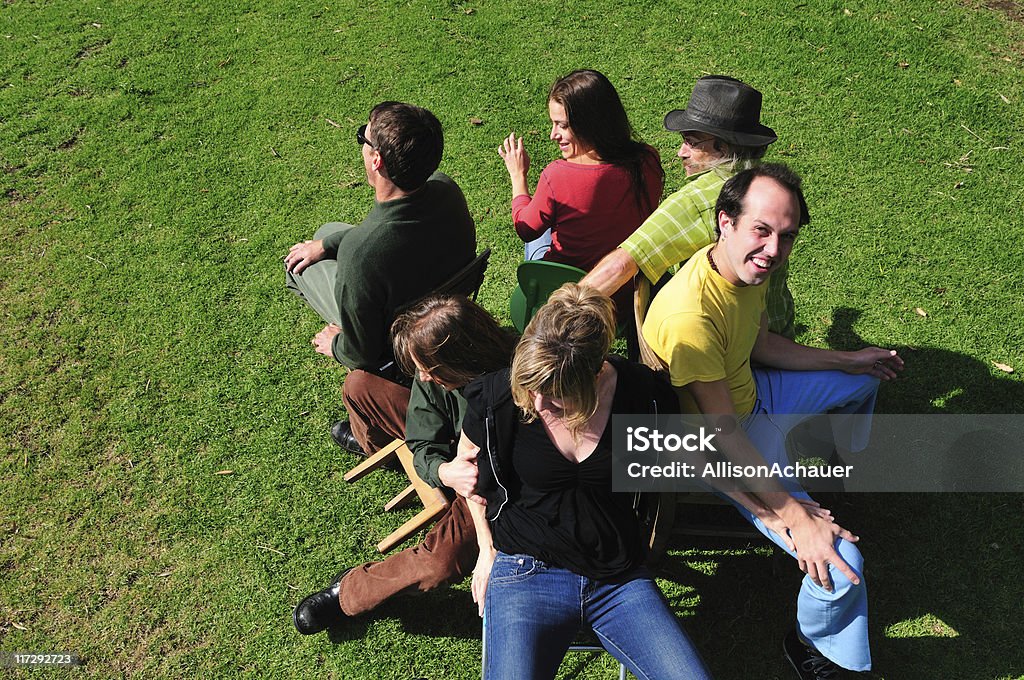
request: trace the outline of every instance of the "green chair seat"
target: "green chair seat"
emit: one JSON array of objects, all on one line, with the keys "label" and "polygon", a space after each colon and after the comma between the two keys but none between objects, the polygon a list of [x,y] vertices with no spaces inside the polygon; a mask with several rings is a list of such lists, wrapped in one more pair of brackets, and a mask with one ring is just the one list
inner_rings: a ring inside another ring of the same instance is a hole
[{"label": "green chair seat", "polygon": [[583,270],[569,265],[542,260],[522,261],[517,270],[518,285],[510,299],[510,314],[513,325],[521,333],[540,307],[544,305],[552,293],[566,283],[578,281],[587,273]]}]

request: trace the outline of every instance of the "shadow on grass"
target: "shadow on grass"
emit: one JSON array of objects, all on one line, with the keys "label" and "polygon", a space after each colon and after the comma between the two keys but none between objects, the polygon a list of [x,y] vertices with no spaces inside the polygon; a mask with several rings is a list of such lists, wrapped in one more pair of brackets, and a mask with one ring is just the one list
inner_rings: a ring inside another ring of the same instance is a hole
[{"label": "shadow on grass", "polygon": [[[972,357],[940,348],[922,347],[896,347],[907,366],[902,377],[884,385],[879,394],[877,411],[883,413],[906,414],[961,413],[1016,413],[1024,403],[1024,382],[1014,378],[993,376],[991,366]],[[860,315],[860,311],[849,308],[837,308],[833,314],[833,323],[825,340],[831,349],[849,351],[869,346],[852,328]]]},{"label": "shadow on grass", "polygon": [[450,588],[443,588],[428,593],[395,597],[369,614],[352,619],[344,628],[328,632],[328,639],[335,644],[362,638],[374,620],[384,618],[398,620],[406,633],[419,636],[479,640],[481,635],[481,623],[469,592]]},{"label": "shadow on grass", "polygon": [[[904,680],[943,678],[987,679],[1018,677],[1024,672],[1024,651],[1017,642],[1024,586],[1016,576],[1024,551],[1024,495],[1020,494],[815,494],[816,498],[835,512],[839,522],[861,536],[870,594],[870,632],[876,677]],[[697,554],[673,555],[664,563],[664,577],[693,586],[700,601],[695,607],[679,609],[685,625],[718,678],[789,677],[792,672],[781,658],[781,636],[793,624],[800,574],[791,558],[775,548],[771,559],[750,550],[734,550],[743,541],[686,538]],[[1014,378],[994,376],[990,366],[969,356],[937,348],[897,348],[908,364],[903,378],[882,386],[878,410],[885,413],[1014,413],[1024,401],[1024,384]],[[860,313],[847,307],[836,310],[827,340],[831,349],[854,350],[867,345],[852,328]],[[703,558],[714,564],[711,576],[688,566]]]},{"label": "shadow on grass", "polygon": [[[936,493],[932,494],[857,494],[834,498],[837,515],[865,539],[860,547],[865,554],[871,595],[872,620],[871,631],[876,669],[891,678],[988,678],[1018,677],[1024,670],[1024,652],[1015,641],[1024,587],[1015,575],[1024,553],[1024,543],[1019,528],[1024,522],[1024,494]],[[1024,382],[994,374],[990,365],[964,354],[933,347],[897,348],[907,364],[903,377],[882,387],[877,410],[884,413],[928,414],[1015,413],[1024,402]],[[850,308],[836,309],[826,343],[833,349],[853,350],[867,345],[852,328],[861,312]],[[978,462],[985,460],[984,442],[978,441]]]},{"label": "shadow on grass", "polygon": [[[1024,497],[1014,494],[821,494],[816,497],[861,536],[870,596],[870,634],[875,672],[865,677],[904,680],[947,678],[986,680],[1021,676],[1024,671],[1024,652],[1017,642],[1024,587],[1015,574],[1024,550],[1020,527],[1024,514]],[[665,588],[670,604],[717,678],[792,678],[792,672],[781,653],[782,636],[794,625],[796,597],[802,575],[790,557],[774,547],[770,556],[755,547],[768,545],[767,541],[677,536],[657,575],[671,582]],[[722,513],[736,513],[723,505]]]}]

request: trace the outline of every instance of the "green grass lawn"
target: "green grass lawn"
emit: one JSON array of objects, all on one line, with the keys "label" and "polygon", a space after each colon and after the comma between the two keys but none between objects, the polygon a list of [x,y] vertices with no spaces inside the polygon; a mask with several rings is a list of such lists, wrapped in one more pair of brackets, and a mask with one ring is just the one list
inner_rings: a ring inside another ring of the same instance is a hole
[{"label": "green grass lawn", "polygon": [[[353,132],[381,99],[407,100],[433,109],[447,128],[444,169],[462,185],[477,223],[479,244],[495,249],[480,301],[502,319],[521,247],[510,226],[508,177],[495,149],[510,129],[526,134],[535,176],[558,152],[547,139],[546,90],[554,78],[580,66],[600,69],[616,84],[638,133],[661,151],[670,190],[681,184],[677,136],[660,128],[665,111],[684,105],[694,79],[706,73],[734,74],[765,92],[763,120],[780,134],[767,158],[787,162],[804,175],[813,219],[793,253],[791,280],[803,342],[842,349],[865,342],[896,347],[907,357],[907,377],[883,388],[879,410],[892,413],[1017,413],[1024,404],[1024,259],[1021,244],[1024,26],[1019,3],[964,0],[753,2],[446,2],[306,3],[82,2],[6,0],[0,6],[0,345],[0,650],[73,651],[85,658],[83,669],[54,675],[189,677],[249,675],[352,678],[472,678],[479,664],[479,625],[466,586],[392,604],[333,645],[322,635],[304,639],[291,628],[292,606],[341,567],[374,557],[374,544],[405,517],[379,515],[380,503],[400,488],[398,476],[383,471],[351,487],[340,477],[356,460],[332,444],[326,429],[342,413],[339,368],[308,345],[321,322],[283,287],[281,257],[325,221],[360,221],[371,205]],[[1024,652],[1020,647],[1024,505],[1021,495],[871,495],[841,500],[836,515],[862,537],[871,588],[872,642],[878,676],[892,680],[1024,678]],[[793,616],[798,569],[762,548],[696,542],[673,551],[659,575],[670,600],[719,678],[790,678],[779,643]],[[614,674],[609,660],[574,655],[562,668],[586,679]]]}]

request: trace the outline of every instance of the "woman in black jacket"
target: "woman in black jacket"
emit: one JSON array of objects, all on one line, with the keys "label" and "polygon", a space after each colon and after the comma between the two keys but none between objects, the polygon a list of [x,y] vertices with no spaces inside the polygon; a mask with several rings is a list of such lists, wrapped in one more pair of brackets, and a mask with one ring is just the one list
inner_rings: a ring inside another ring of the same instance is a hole
[{"label": "woman in black jacket", "polygon": [[466,388],[467,407],[460,446],[466,452],[478,450],[479,486],[470,509],[476,523],[480,555],[473,575],[473,594],[485,619],[486,680],[516,677],[553,678],[568,646],[583,625],[591,627],[604,647],[640,678],[709,678],[708,671],[644,565],[645,550],[631,495],[612,493],[611,414],[677,412],[677,400],[671,388],[646,368],[607,354],[614,336],[614,312],[611,300],[592,289],[569,284],[556,291],[528,326],[516,350],[511,370],[485,376]]}]

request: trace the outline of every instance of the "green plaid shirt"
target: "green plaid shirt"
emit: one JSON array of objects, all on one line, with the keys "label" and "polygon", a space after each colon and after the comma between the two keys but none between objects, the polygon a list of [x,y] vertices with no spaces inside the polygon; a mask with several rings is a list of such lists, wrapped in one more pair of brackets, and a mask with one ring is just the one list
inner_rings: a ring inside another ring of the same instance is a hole
[{"label": "green plaid shirt", "polygon": [[[723,184],[739,170],[720,166],[691,176],[683,187],[664,200],[655,211],[621,246],[634,260],[645,277],[654,284],[668,271],[674,272],[697,251],[716,240],[714,207]],[[793,299],[787,287],[788,262],[769,277],[766,299],[769,329],[788,338],[795,336]]]}]

